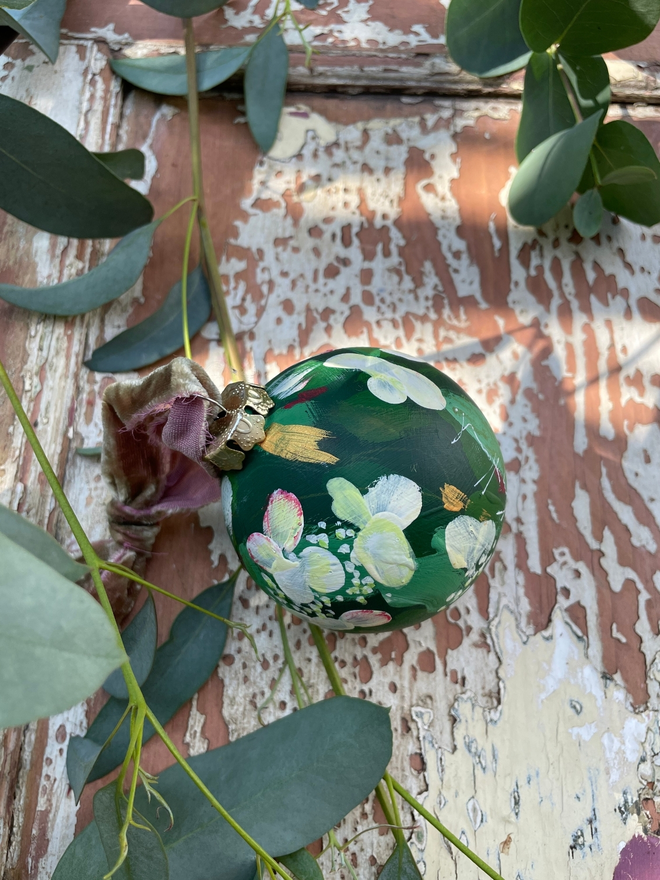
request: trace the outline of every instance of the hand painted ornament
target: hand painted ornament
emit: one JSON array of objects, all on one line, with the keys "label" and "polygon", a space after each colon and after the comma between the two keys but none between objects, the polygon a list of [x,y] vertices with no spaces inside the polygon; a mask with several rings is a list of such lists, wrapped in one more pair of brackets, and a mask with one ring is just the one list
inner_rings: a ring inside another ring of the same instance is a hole
[{"label": "hand painted ornament", "polygon": [[265,439],[249,453],[242,469],[223,477],[222,493],[226,522],[235,547],[250,575],[263,590],[297,615],[328,629],[362,632],[395,629],[422,621],[455,601],[475,580],[493,554],[502,526],[505,503],[505,469],[497,439],[481,411],[457,384],[432,366],[396,353],[366,347],[329,352],[293,365],[265,386],[275,405],[265,420]]}]

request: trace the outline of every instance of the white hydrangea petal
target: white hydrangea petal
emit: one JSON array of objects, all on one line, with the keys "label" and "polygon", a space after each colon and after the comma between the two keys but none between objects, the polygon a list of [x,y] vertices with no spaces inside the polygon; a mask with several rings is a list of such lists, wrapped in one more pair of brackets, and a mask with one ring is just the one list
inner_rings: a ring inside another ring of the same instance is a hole
[{"label": "white hydrangea petal", "polygon": [[253,561],[266,571],[272,574],[278,571],[289,569],[297,564],[288,560],[284,557],[280,548],[271,538],[261,533],[252,533],[248,538],[246,544],[248,552]]},{"label": "white hydrangea petal", "polygon": [[225,475],[222,480],[221,485],[221,501],[223,514],[225,525],[230,536],[233,540],[232,498],[233,498],[232,486],[229,478]]},{"label": "white hydrangea petal", "polygon": [[292,370],[286,375],[280,375],[269,383],[269,392],[271,396],[276,396],[282,398],[289,396],[302,390],[307,385],[311,373],[319,366],[319,362],[313,362],[297,369]]},{"label": "white hydrangea petal", "polygon": [[419,516],[422,506],[422,492],[418,484],[402,475],[390,474],[382,477],[371,487],[364,498],[368,508],[373,516],[382,515],[378,518],[387,519],[404,529],[409,525]]},{"label": "white hydrangea petal", "polygon": [[278,546],[287,552],[291,552],[297,545],[300,539],[304,524],[304,519],[302,506],[298,498],[294,494],[279,488],[271,494],[263,520],[264,533],[273,539]]},{"label": "white hydrangea petal", "polygon": [[409,398],[422,407],[435,410],[442,410],[446,408],[446,400],[441,390],[427,377],[411,369],[397,365],[390,365],[394,369],[396,377],[401,383],[405,389]]},{"label": "white hydrangea petal", "polygon": [[345,582],[345,572],[342,563],[329,551],[319,547],[308,547],[299,555],[300,564],[306,584],[316,592],[321,593],[335,592],[343,587]]},{"label": "white hydrangea petal", "polygon": [[299,605],[309,603],[314,600],[314,594],[307,583],[304,568],[299,562],[294,562],[289,570],[273,572],[275,579],[278,586],[287,597],[294,603]]},{"label": "white hydrangea petal", "polygon": [[359,562],[378,583],[393,588],[402,587],[410,581],[416,569],[416,562],[412,549],[401,529],[393,523],[385,519],[379,518],[373,520],[355,537],[354,552]]},{"label": "white hydrangea petal", "polygon": [[491,549],[495,541],[496,533],[495,523],[491,520],[480,521],[466,515],[457,517],[448,524],[445,531],[445,542],[448,555],[452,566],[456,569],[466,568],[468,579],[476,574],[481,562]]},{"label": "white hydrangea petal", "polygon": [[372,516],[364,498],[357,487],[344,478],[331,478],[326,485],[327,490],[333,499],[332,510],[341,521],[348,521],[361,528],[369,522]]},{"label": "white hydrangea petal", "polygon": [[352,369],[370,372],[381,363],[381,359],[371,356],[346,352],[331,357],[324,361],[322,365],[342,369]]},{"label": "white hydrangea petal", "polygon": [[386,403],[391,404],[399,404],[404,402],[407,398],[407,393],[402,383],[396,378],[387,376],[374,372],[367,381],[367,386],[370,392],[376,397]]},{"label": "white hydrangea petal", "polygon": [[345,612],[341,615],[339,620],[349,623],[353,626],[368,627],[375,627],[384,625],[392,621],[392,617],[389,613],[380,610],[358,609]]}]

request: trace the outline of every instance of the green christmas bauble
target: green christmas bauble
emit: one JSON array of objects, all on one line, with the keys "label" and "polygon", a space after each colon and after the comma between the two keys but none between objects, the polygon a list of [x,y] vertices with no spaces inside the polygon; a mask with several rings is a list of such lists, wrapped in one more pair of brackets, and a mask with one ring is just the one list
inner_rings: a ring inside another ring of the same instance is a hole
[{"label": "green christmas bauble", "polygon": [[368,347],[327,352],[290,367],[265,386],[275,405],[266,419],[266,439],[248,454],[243,469],[223,478],[223,505],[230,536],[248,572],[265,592],[297,615],[329,629],[361,632],[389,630],[418,623],[451,604],[472,584],[491,557],[501,530],[505,505],[505,469],[497,439],[480,409],[456,383],[429,364],[395,353]]}]

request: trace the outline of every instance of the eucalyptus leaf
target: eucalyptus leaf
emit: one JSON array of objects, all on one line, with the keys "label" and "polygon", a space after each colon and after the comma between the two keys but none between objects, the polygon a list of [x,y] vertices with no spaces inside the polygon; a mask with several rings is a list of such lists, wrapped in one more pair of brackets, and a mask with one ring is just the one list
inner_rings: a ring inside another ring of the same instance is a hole
[{"label": "eucalyptus leaf", "polygon": [[581,114],[585,117],[601,110],[606,111],[609,106],[611,95],[609,72],[606,64],[601,56],[585,56],[569,55],[563,52],[558,54],[560,61],[575,95]]},{"label": "eucalyptus leaf", "polygon": [[[593,152],[602,184],[599,191],[606,209],[642,225],[651,226],[660,221],[660,164],[653,147],[641,130],[624,120],[617,120],[601,127],[598,132]],[[625,172],[625,177],[629,177],[631,166],[643,166],[654,174],[656,178],[649,178],[643,182],[630,183],[612,182],[612,176],[616,172]]]},{"label": "eucalyptus leaf", "polygon": [[540,226],[549,220],[565,205],[580,182],[602,113],[596,113],[573,127],[555,134],[536,147],[523,161],[512,183],[509,195],[509,210],[514,220],[523,225]]},{"label": "eucalyptus leaf", "polygon": [[318,0],[298,0],[298,2],[306,8],[312,10],[316,9],[318,5]]},{"label": "eucalyptus leaf", "polygon": [[88,573],[89,569],[86,565],[76,562],[62,547],[54,537],[19,514],[7,507],[0,504],[0,533],[32,554],[67,579],[74,582],[78,581]]},{"label": "eucalyptus leaf", "polygon": [[289,57],[288,51],[278,25],[270,29],[254,46],[248,62],[245,74],[244,89],[248,124],[255,140],[265,154],[269,151],[277,137],[279,122],[285,96],[288,73]]},{"label": "eucalyptus leaf", "polygon": [[146,5],[162,13],[181,18],[191,18],[211,12],[225,5],[228,0],[142,0]]},{"label": "eucalyptus leaf", "polygon": [[633,165],[622,167],[611,171],[602,178],[601,183],[604,186],[611,184],[628,185],[648,182],[657,179],[657,176],[653,169],[645,166]]},{"label": "eucalyptus leaf", "polygon": [[530,54],[520,30],[519,21],[520,0],[452,0],[447,13],[446,28],[447,47],[452,58],[461,68],[473,74],[483,77],[497,76],[517,70],[525,65]]},{"label": "eucalyptus leaf", "polygon": [[145,158],[143,153],[137,149],[126,149],[126,150],[104,153],[94,153],[93,155],[118,177],[121,179],[133,179],[138,180],[144,178],[145,168]]},{"label": "eucalyptus leaf", "polygon": [[546,139],[560,131],[570,128],[575,124],[575,117],[554,58],[547,52],[532,54],[526,68],[523,96],[523,107],[516,139],[516,152],[519,163],[537,146]]},{"label": "eucalyptus leaf", "polygon": [[[179,280],[171,290],[162,306],[145,320],[121,333],[104,345],[96,349],[86,364],[89,369],[108,372],[123,372],[149,365],[181,348],[183,344],[181,283]],[[189,332],[191,336],[198,332],[207,321],[211,310],[210,292],[201,267],[197,267],[188,277],[188,312]]]},{"label": "eucalyptus leaf", "polygon": [[407,844],[402,845],[397,844],[379,876],[379,880],[421,880],[421,875],[418,867]]},{"label": "eucalyptus leaf", "polygon": [[[146,679],[153,665],[157,642],[157,621],[155,605],[152,597],[149,593],[142,607],[122,633],[123,644],[138,685],[142,685]],[[106,680],[103,685],[104,690],[112,696],[121,699],[128,699],[128,692],[122,671],[118,668]]]},{"label": "eucalyptus leaf", "polygon": [[66,765],[68,781],[74,795],[75,803],[79,802],[81,795],[90,773],[95,764],[98,757],[104,746],[82,736],[71,736],[67,748]]},{"label": "eucalyptus leaf", "polygon": [[579,234],[584,238],[590,238],[596,235],[600,229],[602,223],[603,211],[603,203],[598,189],[590,189],[579,198],[573,209],[573,218],[575,227]]},{"label": "eucalyptus leaf", "polygon": [[[135,821],[144,827],[140,828],[130,825],[127,833],[128,853],[123,863],[112,876],[117,880],[169,880],[168,858],[160,835],[139,812],[135,817]],[[125,796],[118,796],[116,783],[113,782],[96,792],[93,800],[94,818],[106,856],[108,870],[114,868],[120,855],[119,834],[125,819],[127,802]]]},{"label": "eucalyptus leaf", "polygon": [[[275,858],[292,853],[319,838],[369,795],[383,774],[391,755],[392,739],[388,710],[362,699],[336,697],[295,712],[232,743],[189,759],[190,765],[239,824]],[[255,872],[255,855],[214,809],[177,764],[159,775],[158,788],[174,813],[174,826],[162,835],[169,862],[171,880],[252,880]],[[53,880],[98,880],[101,848],[98,830],[93,822],[71,843],[53,876]],[[153,801],[150,805],[141,787],[136,798],[137,809],[157,829],[167,828],[169,820]]]},{"label": "eucalyptus leaf", "polygon": [[623,48],[640,42],[652,32],[660,17],[660,0],[549,0],[522,0],[520,11],[520,28],[529,47],[538,53],[544,51],[555,43],[559,43],[563,52],[583,55],[597,55]]},{"label": "eucalyptus leaf", "polygon": [[153,207],[142,195],[120,180],[64,128],[27,104],[0,94],[0,207],[21,220],[50,233],[78,238],[114,238],[122,236],[152,220]]},{"label": "eucalyptus leaf", "polygon": [[301,848],[294,852],[277,858],[297,880],[323,880],[323,874],[319,866],[317,861],[306,848]]},{"label": "eucalyptus leaf", "polygon": [[126,235],[113,249],[103,263],[75,279],[45,288],[24,288],[9,284],[0,284],[0,298],[15,305],[45,314],[65,316],[81,314],[97,308],[115,299],[128,290],[137,282],[148,260],[154,233],[161,220],[157,220]]},{"label": "eucalyptus leaf", "polygon": [[[184,608],[173,623],[168,640],[157,649],[152,668],[142,688],[147,703],[162,725],[171,719],[177,710],[194,695],[215,670],[223,652],[227,633],[226,625],[192,608]],[[129,742],[129,719],[127,718],[109,745],[101,754],[89,777],[90,781],[100,778],[122,762]],[[111,698],[101,710],[85,736],[98,744],[105,743],[120,719],[126,707],[126,701]],[[208,588],[194,599],[194,603],[223,617],[230,616],[236,574],[227,581]],[[151,738],[155,732],[150,723],[145,722],[144,742]]]},{"label": "eucalyptus leaf", "polygon": [[[338,697],[308,706],[230,744],[190,759],[190,764],[234,819],[275,858],[302,848],[326,833],[371,792],[385,771],[391,755],[392,738],[388,710],[367,701],[348,697]],[[205,880],[220,875],[217,865],[222,865],[222,879],[247,876],[254,871],[254,853],[215,811],[178,765],[161,773],[158,788],[172,810],[176,821],[165,838],[171,873],[174,880]],[[164,828],[168,819],[156,816],[156,804],[148,805],[143,791],[135,798],[139,810],[158,828]]]},{"label": "eucalyptus leaf", "polygon": [[16,9],[10,13],[0,8],[0,25],[11,27],[35,45],[54,63],[58,57],[61,21],[66,7],[66,0],[36,0],[24,9]]},{"label": "eucalyptus leaf", "polygon": [[[165,55],[134,59],[119,59],[111,61],[111,67],[116,74],[137,87],[159,94],[178,96],[187,94],[186,60],[184,55]],[[231,76],[247,61],[252,47],[229,47],[195,54],[198,79],[198,90],[203,92],[216,86],[225,81]]]},{"label": "eucalyptus leaf", "polygon": [[86,592],[6,536],[0,533],[0,695],[0,728],[16,726],[63,711],[87,697],[99,687],[108,674],[126,659],[117,641],[115,631],[100,605]]}]

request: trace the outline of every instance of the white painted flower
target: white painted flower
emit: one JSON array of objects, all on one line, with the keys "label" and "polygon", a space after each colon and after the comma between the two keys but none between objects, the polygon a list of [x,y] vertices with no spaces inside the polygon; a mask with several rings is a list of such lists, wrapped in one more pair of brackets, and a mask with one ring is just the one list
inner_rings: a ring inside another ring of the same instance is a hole
[{"label": "white painted flower", "polygon": [[344,478],[334,478],[328,481],[327,490],[333,499],[332,510],[340,520],[347,520],[360,528],[353,545],[353,556],[377,582],[392,588],[402,587],[410,581],[416,568],[415,556],[402,530],[415,520],[421,511],[422,499],[420,486],[402,475],[393,474],[381,477],[363,497],[357,487]]},{"label": "white painted flower", "polygon": [[247,549],[251,558],[274,579],[280,590],[295,604],[311,603],[315,599],[314,592],[321,593],[334,592],[344,586],[345,574],[341,562],[329,551],[320,547],[308,547],[297,555],[292,552],[300,541],[304,524],[303,510],[300,501],[294,494],[279,489],[271,494],[263,521],[263,533],[252,533],[247,540]]},{"label": "white painted flower", "polygon": [[491,520],[480,521],[467,515],[462,515],[457,517],[448,524],[445,531],[445,541],[447,551],[452,567],[456,569],[466,568],[467,579],[472,579],[481,571],[494,544],[496,537],[496,524]]},{"label": "white painted flower", "polygon": [[336,631],[340,631],[353,630],[356,626],[363,627],[376,627],[384,625],[388,623],[392,620],[392,616],[388,612],[377,610],[358,609],[345,612],[337,619],[323,618],[321,617],[313,618],[302,615],[303,619],[324,629]]},{"label": "white painted flower", "polygon": [[369,390],[379,399],[390,404],[400,404],[409,398],[422,407],[442,411],[447,405],[441,390],[427,377],[409,368],[398,365],[381,358],[354,353],[341,353],[324,361],[324,366],[342,369],[355,369],[368,373],[370,377],[367,383]]}]

